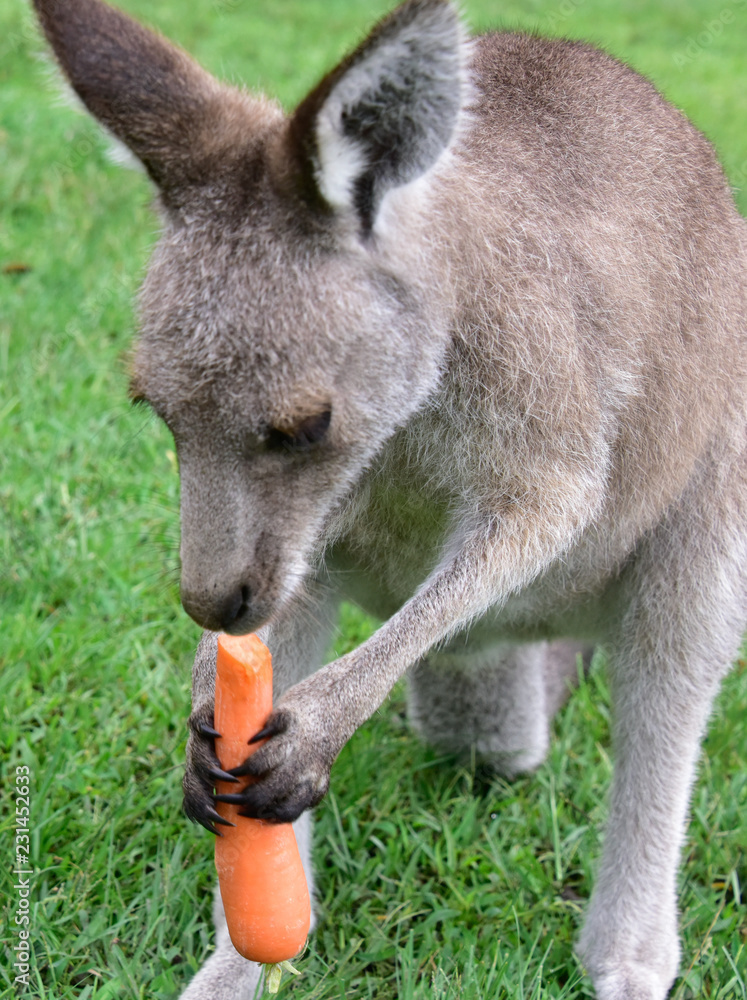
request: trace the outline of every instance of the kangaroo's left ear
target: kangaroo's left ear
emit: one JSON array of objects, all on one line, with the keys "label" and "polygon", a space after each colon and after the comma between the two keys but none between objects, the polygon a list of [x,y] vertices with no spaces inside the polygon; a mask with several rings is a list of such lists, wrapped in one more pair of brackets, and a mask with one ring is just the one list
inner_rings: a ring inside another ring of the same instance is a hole
[{"label": "kangaroo's left ear", "polygon": [[315,196],[336,212],[356,212],[363,232],[372,230],[382,197],[390,189],[414,180],[430,169],[449,144],[454,134],[467,89],[465,64],[467,43],[456,9],[448,0],[408,0],[382,21],[360,47],[317,85],[296,110],[291,121],[291,138],[307,181]]}]

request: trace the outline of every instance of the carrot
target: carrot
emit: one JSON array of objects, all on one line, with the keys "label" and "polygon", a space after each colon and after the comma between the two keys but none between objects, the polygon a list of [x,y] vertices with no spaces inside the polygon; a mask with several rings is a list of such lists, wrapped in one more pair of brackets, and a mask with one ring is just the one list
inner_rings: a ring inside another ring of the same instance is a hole
[{"label": "carrot", "polygon": [[[240,806],[218,801],[217,808],[222,817],[236,825],[224,828],[215,845],[215,861],[229,934],[236,950],[248,960],[275,965],[284,963],[298,954],[305,944],[310,924],[310,901],[308,888],[292,825],[272,823],[239,815]],[[237,637],[221,634],[218,640],[217,672],[215,695],[215,728],[221,735],[216,741],[216,751],[224,771],[240,765],[254,748],[246,741],[262,728],[272,709],[272,669],[270,652],[256,635]],[[235,793],[253,779],[241,778],[241,786],[227,782],[217,781],[218,793]]]}]

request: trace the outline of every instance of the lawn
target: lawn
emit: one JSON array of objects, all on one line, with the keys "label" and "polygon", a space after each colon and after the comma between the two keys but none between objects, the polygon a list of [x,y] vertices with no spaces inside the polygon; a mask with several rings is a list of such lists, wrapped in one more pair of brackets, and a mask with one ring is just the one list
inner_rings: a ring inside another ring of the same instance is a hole
[{"label": "lawn", "polygon": [[[191,657],[199,634],[178,601],[178,484],[172,443],[165,429],[126,403],[126,368],[134,330],[132,301],[157,232],[145,177],[112,164],[99,129],[57,98],[26,3],[3,0],[0,9],[0,398],[0,663],[5,694],[0,741],[6,809],[2,813],[3,945],[0,997],[174,999],[211,947],[212,839],[181,816],[181,777]],[[406,726],[402,690],[354,737],[334,767],[331,793],[316,813],[319,930],[302,962],[303,978],[283,986],[282,995],[304,998],[572,998],[592,995],[572,950],[599,850],[610,773],[608,697],[603,667],[599,665],[557,719],[551,757],[533,778],[487,784],[472,767],[457,767],[420,744]],[[747,213],[747,5],[744,0],[659,0],[502,0],[464,0],[464,10],[475,29],[497,24],[591,39],[642,70],[712,138]],[[747,671],[741,662],[725,684],[704,751],[680,880],[684,960],[674,997],[747,998]],[[290,108],[388,4],[347,0],[121,0],[121,5],[181,43],[221,77],[266,89]],[[18,766],[30,771],[31,930],[34,955],[29,989],[15,987],[11,928],[21,899],[15,875],[13,793]],[[357,611],[345,609],[337,651],[356,645],[374,625]]]}]

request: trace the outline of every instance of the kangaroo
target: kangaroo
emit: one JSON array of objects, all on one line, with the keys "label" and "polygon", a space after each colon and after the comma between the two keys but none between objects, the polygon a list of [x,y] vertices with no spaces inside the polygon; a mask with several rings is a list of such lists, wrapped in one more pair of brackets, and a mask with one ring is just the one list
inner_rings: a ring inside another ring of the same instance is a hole
[{"label": "kangaroo", "polygon": [[[288,116],[272,102],[218,82],[173,45],[98,0],[34,0],[44,30],[71,84],[94,115],[141,160],[159,191],[163,230],[142,290],[131,394],[150,405],[174,433],[181,476],[181,592],[184,609],[206,630],[197,652],[184,789],[186,814],[216,831],[213,705],[216,632],[260,632],[275,656],[276,708],[260,734],[267,741],[236,771],[257,779],[237,799],[246,815],[296,823],[309,875],[309,809],[322,800],[340,748],[407,673],[411,720],[425,738],[456,752],[471,749],[508,777],[538,767],[547,751],[549,723],[581,651],[606,650],[614,702],[615,768],[602,858],[578,947],[600,1000],[663,1000],[679,968],[676,877],[696,759],[714,695],[738,650],[747,615],[747,349],[747,232],[710,144],[640,75],[587,44],[503,32],[469,39],[450,0],[406,0]],[[254,995],[261,972],[233,951],[217,904],[217,949],[183,994],[185,1000],[234,1000]],[[356,650],[323,666],[340,600],[355,600],[385,623]]]}]

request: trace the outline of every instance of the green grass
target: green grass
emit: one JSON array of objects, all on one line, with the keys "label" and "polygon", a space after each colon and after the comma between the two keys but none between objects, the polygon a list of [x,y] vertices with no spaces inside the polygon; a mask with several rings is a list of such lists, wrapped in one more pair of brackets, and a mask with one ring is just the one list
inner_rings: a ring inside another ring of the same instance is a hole
[{"label": "green grass", "polygon": [[[132,300],[156,233],[146,180],[110,164],[102,136],[87,119],[59,105],[49,85],[25,3],[3,0],[0,13],[0,572],[3,791],[10,806],[16,764],[31,768],[33,984],[27,995],[42,998],[174,998],[210,948],[211,838],[180,815],[180,787],[191,655],[199,634],[177,602],[178,488],[171,442],[165,430],[126,405],[126,357],[133,333]],[[598,855],[609,777],[608,701],[603,671],[597,669],[559,717],[549,762],[531,779],[489,785],[419,744],[405,725],[402,691],[352,739],[334,768],[331,794],[318,811],[316,830],[320,925],[297,981],[282,988],[297,998],[572,998],[592,995],[571,950]],[[514,0],[465,0],[466,13],[477,28],[501,22],[596,40],[650,75],[714,140],[747,212],[747,10],[741,0],[708,1]],[[729,678],[719,701],[696,789],[681,881],[684,964],[675,997],[746,998],[747,960],[747,730],[747,672],[742,664]],[[189,4],[130,0],[121,4],[177,39],[220,76],[264,87],[290,106],[387,5],[331,0],[199,0]],[[13,827],[10,807],[2,812],[3,948],[0,997],[26,996],[13,985],[10,926],[18,903],[11,876]],[[373,625],[352,609],[346,609],[338,649],[357,643]]]}]

